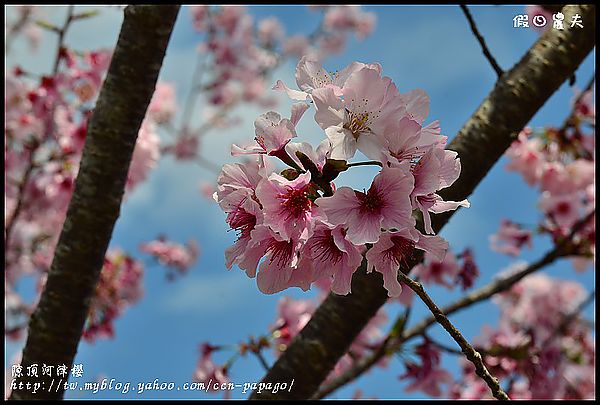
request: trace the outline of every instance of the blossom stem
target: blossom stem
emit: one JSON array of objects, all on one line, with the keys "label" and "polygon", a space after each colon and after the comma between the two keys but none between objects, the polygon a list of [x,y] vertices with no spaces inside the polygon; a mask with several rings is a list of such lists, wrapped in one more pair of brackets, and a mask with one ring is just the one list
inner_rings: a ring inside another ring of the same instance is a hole
[{"label": "blossom stem", "polygon": [[431,311],[436,320],[453,338],[461,348],[468,360],[472,362],[475,367],[475,373],[484,380],[490,389],[494,397],[500,400],[509,400],[508,395],[502,389],[497,378],[493,377],[484,365],[481,354],[474,349],[464,337],[461,333],[449,320],[446,316],[434,302],[424,289],[421,283],[415,281],[402,272],[399,272],[399,279],[416,293]]},{"label": "blossom stem", "polygon": [[376,166],[383,167],[382,163],[377,161],[364,161],[366,162],[361,162],[351,163],[347,164],[347,167],[362,166],[366,166],[371,165]]}]

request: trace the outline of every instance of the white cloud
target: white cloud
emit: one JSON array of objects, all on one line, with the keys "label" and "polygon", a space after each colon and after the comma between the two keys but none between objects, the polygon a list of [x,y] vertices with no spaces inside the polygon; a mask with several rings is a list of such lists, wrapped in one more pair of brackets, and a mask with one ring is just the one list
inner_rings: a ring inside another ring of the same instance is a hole
[{"label": "white cloud", "polygon": [[179,283],[177,287],[168,290],[161,306],[161,309],[168,312],[197,312],[210,311],[212,314],[225,311],[239,306],[245,295],[256,294],[255,281],[248,278],[238,269],[232,269],[231,272],[236,272],[236,274],[231,274],[221,277],[205,277],[187,278],[185,282]]}]

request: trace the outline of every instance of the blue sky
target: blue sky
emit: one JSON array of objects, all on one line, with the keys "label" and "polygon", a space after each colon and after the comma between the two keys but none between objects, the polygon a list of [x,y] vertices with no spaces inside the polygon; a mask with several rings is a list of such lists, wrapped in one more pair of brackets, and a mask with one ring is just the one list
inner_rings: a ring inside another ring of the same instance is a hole
[{"label": "blue sky", "polygon": [[[153,239],[161,233],[181,243],[193,237],[200,243],[201,257],[188,275],[173,282],[166,282],[164,269],[155,266],[147,267],[144,283],[145,297],[116,321],[116,339],[80,345],[75,363],[84,364],[86,381],[101,375],[124,382],[171,381],[179,384],[190,380],[198,358],[197,344],[206,340],[214,344],[230,344],[264,333],[275,319],[275,304],[284,294],[298,298],[314,296],[295,289],[271,296],[261,294],[253,281],[237,268],[227,271],[223,261],[223,250],[235,240],[235,234],[226,231],[225,216],[216,205],[202,197],[198,191],[199,181],[214,181],[214,175],[196,165],[181,163],[166,157],[143,184],[124,203],[111,243],[139,256],[137,248],[141,242]],[[496,75],[485,59],[458,6],[367,6],[367,10],[376,12],[378,21],[375,32],[364,41],[350,40],[345,52],[324,61],[327,70],[336,70],[355,60],[380,63],[402,92],[423,88],[432,99],[428,122],[439,118],[443,133],[452,138],[493,87]],[[513,262],[508,258],[490,251],[487,235],[496,232],[502,217],[529,224],[537,223],[537,192],[529,188],[516,173],[505,172],[506,159],[501,158],[470,198],[471,208],[459,211],[441,233],[456,253],[468,246],[473,249],[482,274],[475,287],[485,284],[499,271]],[[524,6],[472,6],[472,13],[489,46],[502,68],[508,69],[514,65],[539,36],[533,29],[514,29],[511,18],[524,12]],[[161,80],[173,82],[183,103],[195,63],[195,47],[201,37],[192,30],[188,10],[184,7],[180,12],[161,74]],[[102,8],[100,16],[74,26],[67,36],[67,43],[78,49],[114,46],[120,26],[121,12],[114,8]],[[394,359],[386,370],[378,369],[363,377],[356,383],[335,393],[333,398],[349,398],[357,387],[366,395],[381,398],[425,398],[421,393],[405,393],[397,376],[405,372],[402,364]],[[264,110],[252,107],[239,112],[244,122],[233,129],[211,133],[202,146],[204,155],[220,163],[235,161],[229,155],[229,143],[253,138],[252,121]],[[249,9],[255,20],[274,15],[281,19],[288,33],[309,33],[318,25],[320,15],[301,6],[254,6]],[[55,39],[45,35],[40,51],[33,55],[22,42],[16,44],[6,66],[18,63],[33,70],[49,72]],[[533,126],[560,125],[567,115],[572,91],[565,83],[529,123]],[[482,304],[451,318],[468,339],[477,336],[484,322],[493,325],[498,313],[494,304]],[[253,357],[246,357],[237,362],[230,372],[233,382],[259,381],[265,373]],[[545,273],[561,278],[577,280],[589,287],[596,281],[593,269],[578,275],[566,260],[551,266]],[[324,137],[308,113],[299,126],[300,140],[315,143]],[[215,398],[219,396],[182,392],[154,392],[142,395],[127,394],[126,398]],[[374,173],[366,168],[339,178],[345,184],[361,188],[367,187]],[[583,87],[594,72],[594,57],[592,53],[577,71],[577,86]],[[534,261],[550,248],[549,240],[538,238],[533,249],[523,253],[522,259]],[[295,61],[281,67],[272,77],[293,85]],[[461,293],[430,287],[431,295],[441,304],[455,300]],[[107,392],[82,396],[80,392],[67,392],[66,398],[123,398],[122,394]],[[47,20],[61,22],[65,9],[43,7]],[[433,327],[430,334],[448,345],[454,344],[440,327]],[[456,357],[443,357],[444,364],[453,374],[458,372]],[[415,305],[413,322],[427,314],[423,305]],[[8,342],[6,363],[21,344]],[[285,116],[289,110],[290,102],[282,98],[278,110]],[[401,307],[392,304],[387,312],[392,319]],[[219,354],[215,358],[225,361],[228,356]],[[233,398],[246,397],[237,390]],[[591,307],[586,315],[594,317]]]}]

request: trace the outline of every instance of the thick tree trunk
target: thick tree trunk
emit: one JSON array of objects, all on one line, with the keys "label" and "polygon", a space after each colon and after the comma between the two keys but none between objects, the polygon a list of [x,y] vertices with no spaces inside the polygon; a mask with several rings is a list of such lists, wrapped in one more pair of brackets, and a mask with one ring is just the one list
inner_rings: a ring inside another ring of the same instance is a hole
[{"label": "thick tree trunk", "polygon": [[[22,358],[23,376],[13,381],[12,399],[59,399],[63,397],[65,378],[56,377],[56,366],[63,365],[70,371],[102,266],[114,225],[118,217],[131,158],[141,124],[152,96],[168,43],[179,9],[177,5],[163,6],[128,6],[124,12],[124,19],[110,66],[91,119],[74,191],[41,299],[29,322],[27,339]],[[28,377],[27,366],[38,364],[38,377]],[[52,376],[42,375],[41,368],[43,364],[54,366]],[[34,395],[32,386],[39,382],[39,389]],[[24,389],[18,389],[22,382]]]},{"label": "thick tree trunk", "polygon": [[[447,148],[457,151],[461,159],[462,173],[456,183],[441,194],[445,199],[458,201],[467,198],[516,137],[518,133],[564,81],[571,77],[588,53],[593,49],[595,41],[595,7],[591,5],[581,6],[565,6],[562,11],[567,22],[576,12],[584,20],[584,28],[570,28],[567,24],[564,31],[548,29],[524,56],[518,64],[499,78],[494,88]],[[252,394],[251,399],[306,399],[312,396],[356,337],[375,313],[386,302],[387,294],[378,273],[365,275],[364,264],[353,278],[352,294],[345,296],[330,295],[317,310],[310,321],[264,377],[263,382],[288,382],[294,379],[294,388],[290,393],[286,390],[273,394],[267,390]],[[436,231],[440,230],[454,213],[450,212],[433,216],[433,226]],[[416,261],[401,270],[407,273]]]}]

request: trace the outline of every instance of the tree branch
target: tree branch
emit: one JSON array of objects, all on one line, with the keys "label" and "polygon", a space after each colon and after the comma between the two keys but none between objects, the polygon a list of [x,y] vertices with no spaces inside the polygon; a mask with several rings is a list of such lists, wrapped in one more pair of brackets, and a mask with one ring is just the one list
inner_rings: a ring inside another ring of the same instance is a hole
[{"label": "tree branch", "polygon": [[69,5],[66,18],[62,28],[58,32],[58,40],[57,51],[53,65],[53,69],[52,72],[53,76],[57,74],[59,66],[61,59],[62,52],[64,47],[64,39],[69,27],[73,20],[73,15],[74,7],[73,5]]},{"label": "tree branch", "polygon": [[416,282],[403,273],[399,273],[400,280],[413,290],[417,294],[430,310],[438,323],[448,332],[461,348],[466,357],[475,367],[476,374],[485,381],[495,398],[501,400],[508,400],[510,399],[500,386],[499,380],[491,375],[485,366],[482,359],[481,354],[474,349],[463,336],[460,332],[449,320],[425,291],[421,283]]},{"label": "tree branch", "polygon": [[469,22],[472,33],[474,34],[480,45],[482,49],[484,55],[489,62],[499,78],[501,77],[504,72],[497,62],[494,57],[489,50],[483,37],[480,33],[474,20],[469,10],[466,5],[460,5],[460,7]]},{"label": "tree branch", "polygon": [[[496,294],[507,290],[525,277],[551,264],[560,258],[572,254],[569,247],[576,233],[584,227],[595,215],[595,210],[574,225],[570,234],[540,259],[527,267],[511,275],[494,281],[461,298],[453,303],[443,307],[441,311],[447,316],[485,300]],[[319,399],[324,397],[357,378],[380,361],[382,357],[395,352],[408,340],[423,335],[428,327],[435,323],[435,317],[430,316],[407,330],[400,336],[394,336],[393,330],[388,335],[379,349],[370,356],[362,360],[352,368],[323,387],[312,398]]]},{"label": "tree branch", "polygon": [[[516,137],[518,133],[566,79],[570,77],[594,46],[595,30],[595,6],[566,6],[562,11],[568,19],[577,12],[586,22],[584,29],[547,30],[517,64],[498,81],[495,87],[447,148],[458,152],[461,158],[462,172],[458,180],[449,188],[439,193],[447,200],[459,201],[469,196],[475,188]],[[292,392],[254,392],[249,399],[304,399],[312,396],[369,320],[388,299],[379,274],[364,274],[365,261],[352,279],[352,294],[345,296],[330,294],[313,315],[310,321],[295,338],[264,378],[263,382],[285,381],[294,378],[296,383]],[[432,223],[435,232],[439,231],[455,212],[434,215]],[[399,269],[406,273],[419,261],[414,260]]]},{"label": "tree branch", "polygon": [[[95,290],[115,222],[118,217],[130,162],[140,127],[153,93],[179,7],[175,6],[128,6],[124,12],[125,16],[110,66],[90,122],[74,191],[48,276],[46,285],[38,305],[29,322],[28,335],[23,354],[22,366],[26,369],[30,364],[66,365],[70,370]],[[60,399],[64,393],[64,386],[51,391],[47,388],[34,394],[27,389],[11,391],[11,399]],[[41,383],[50,388],[53,376],[29,377],[25,375],[15,383]]]}]

